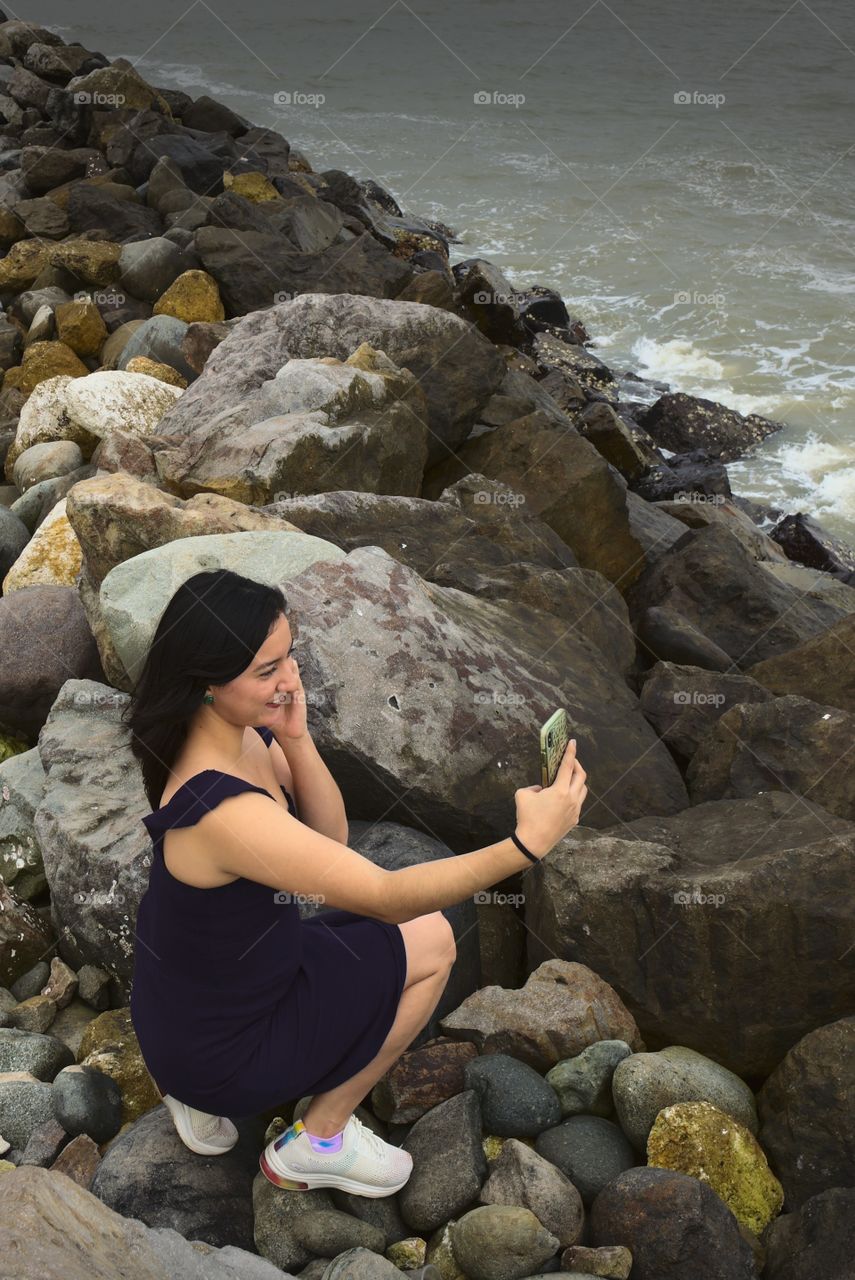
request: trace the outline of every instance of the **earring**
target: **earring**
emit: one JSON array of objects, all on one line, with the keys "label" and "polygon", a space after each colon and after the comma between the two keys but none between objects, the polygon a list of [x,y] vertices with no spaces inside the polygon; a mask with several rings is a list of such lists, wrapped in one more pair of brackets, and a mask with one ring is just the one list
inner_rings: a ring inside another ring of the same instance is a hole
[{"label": "earring", "polygon": [[214,703],[214,698],[212,694],[206,693],[203,700],[206,704],[211,705]]}]

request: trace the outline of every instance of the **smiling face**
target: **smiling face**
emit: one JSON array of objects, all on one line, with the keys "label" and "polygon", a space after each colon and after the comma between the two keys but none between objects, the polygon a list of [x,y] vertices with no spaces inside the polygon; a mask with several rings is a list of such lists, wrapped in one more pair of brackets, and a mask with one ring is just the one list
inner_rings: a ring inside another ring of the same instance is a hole
[{"label": "smiling face", "polygon": [[235,679],[223,685],[210,686],[216,711],[225,719],[235,724],[254,725],[264,721],[265,717],[277,714],[275,706],[267,705],[278,699],[282,700],[299,687],[299,675],[296,661],[293,655],[294,639],[290,625],[284,613],[280,613],[263,644],[245,671]]}]

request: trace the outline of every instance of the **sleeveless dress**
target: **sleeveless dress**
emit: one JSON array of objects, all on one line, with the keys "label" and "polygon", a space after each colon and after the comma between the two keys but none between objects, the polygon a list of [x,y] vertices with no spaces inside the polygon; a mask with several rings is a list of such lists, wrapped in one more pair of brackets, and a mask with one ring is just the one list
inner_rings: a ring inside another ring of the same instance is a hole
[{"label": "sleeveless dress", "polygon": [[[160,1091],[202,1111],[237,1118],[247,1117],[307,1094],[328,1090],[352,1077],[376,1056],[390,1031],[406,981],[407,957],[400,927],[342,909],[329,909],[304,921],[286,883],[279,890],[244,877],[220,886],[199,888],[177,879],[165,865],[162,840],[167,829],[190,826],[227,798],[254,790],[276,803],[265,789],[216,769],[198,773],[178,789],[168,803],[141,819],[152,839],[153,849],[148,885],[138,906],[130,1013],[142,1056]],[[298,816],[293,799],[282,786],[292,816]],[[273,731],[255,726],[268,746]]]}]

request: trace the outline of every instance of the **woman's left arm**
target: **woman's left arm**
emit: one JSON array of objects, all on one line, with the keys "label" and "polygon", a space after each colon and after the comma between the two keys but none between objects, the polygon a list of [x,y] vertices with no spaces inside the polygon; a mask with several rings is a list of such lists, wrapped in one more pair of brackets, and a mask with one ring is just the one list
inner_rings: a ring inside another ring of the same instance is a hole
[{"label": "woman's left arm", "polygon": [[[346,845],[348,836],[348,824],[343,799],[336,783],[319,753],[309,733],[296,738],[278,734],[274,728],[274,740],[283,754],[290,771],[292,785],[284,784],[293,793],[300,821],[321,834]],[[277,752],[271,743],[271,751],[275,761]]]}]

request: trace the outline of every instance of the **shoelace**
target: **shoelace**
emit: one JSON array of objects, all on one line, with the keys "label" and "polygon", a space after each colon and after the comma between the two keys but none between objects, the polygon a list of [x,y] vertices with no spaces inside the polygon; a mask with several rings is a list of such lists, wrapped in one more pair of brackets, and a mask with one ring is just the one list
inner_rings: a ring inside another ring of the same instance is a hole
[{"label": "shoelace", "polygon": [[365,1125],[354,1114],[353,1119],[357,1127],[358,1137],[366,1143],[375,1156],[382,1160],[385,1159],[385,1144],[374,1131]]}]

